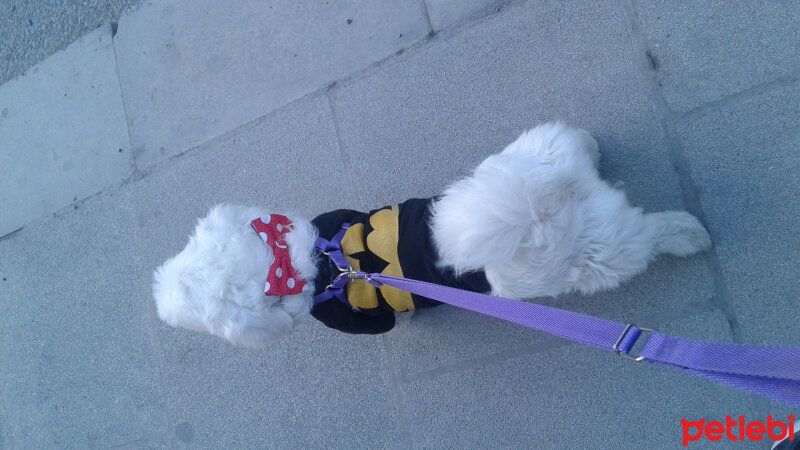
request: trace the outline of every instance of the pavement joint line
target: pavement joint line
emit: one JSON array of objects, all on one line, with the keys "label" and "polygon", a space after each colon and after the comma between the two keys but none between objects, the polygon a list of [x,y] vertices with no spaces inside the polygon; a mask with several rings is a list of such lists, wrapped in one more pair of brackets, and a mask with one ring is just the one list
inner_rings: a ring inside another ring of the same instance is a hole
[{"label": "pavement joint line", "polygon": [[[547,334],[542,333],[546,340],[506,351],[502,351],[472,359],[444,365],[415,373],[400,375],[400,382],[404,384],[411,384],[415,382],[435,379],[441,376],[465,370],[480,368],[520,357],[523,357],[568,346],[577,346],[581,344]],[[638,324],[656,329],[660,328],[669,323],[687,319],[696,315],[718,311],[716,307],[709,302],[701,302],[692,304],[679,310],[669,313],[654,314],[631,319],[631,323]]]},{"label": "pavement joint line", "polygon": [[[714,306],[718,308],[724,315],[728,323],[733,336],[734,343],[743,343],[743,338],[739,321],[732,303],[723,272],[722,266],[716,251],[716,246],[712,244],[712,248],[707,253],[706,257],[708,265],[711,270],[712,278],[716,293],[712,296],[710,300]],[[712,236],[712,242],[714,241]]]},{"label": "pavement joint line", "polygon": [[21,228],[29,227],[33,228],[52,218],[55,219],[63,217],[74,211],[79,209],[92,200],[106,194],[112,194],[118,191],[123,184],[121,183],[117,183],[106,187],[98,191],[83,198],[77,200],[65,206],[60,208],[53,212],[45,215],[35,220],[31,221]]},{"label": "pavement joint line", "polygon": [[[148,329],[150,333],[150,340],[158,373],[159,388],[162,400],[162,416],[165,421],[167,431],[163,433],[174,447],[174,437],[175,421],[173,415],[173,408],[167,393],[166,372],[163,354],[163,350],[158,333],[158,325],[156,307],[152,299],[147,299],[146,304],[146,309],[148,325]],[[149,274],[149,270],[144,264],[145,247],[140,232],[139,227],[134,227],[133,234],[139,258],[138,264],[141,274]],[[131,218],[134,224],[139,222],[139,216],[134,199],[129,196],[126,201],[131,209]]]},{"label": "pavement joint line", "polygon": [[[92,194],[26,223],[22,226],[35,225],[52,217],[59,217],[72,207],[103,193],[110,189],[114,189],[145,178],[150,175],[171,166],[177,158],[190,156],[213,143],[239,132],[244,131],[277,113],[291,107],[304,100],[313,98],[337,88],[365,78],[377,72],[384,64],[397,58],[405,59],[429,46],[434,45],[441,39],[449,39],[468,29],[479,22],[498,13],[513,4],[521,4],[523,0],[501,0],[437,32],[432,32],[406,47],[402,48],[387,56],[326,85],[311,91],[283,105],[266,112],[248,122],[195,145],[165,159],[139,169],[132,144],[127,114],[127,106],[119,78],[119,67],[117,58],[115,40],[112,39],[117,70],[117,79],[119,84],[128,135],[133,171],[129,176]],[[2,237],[10,236],[13,232]],[[78,39],[83,39],[85,35]]]},{"label": "pavement joint line", "polygon": [[[677,130],[678,124],[675,114],[671,111],[661,90],[657,76],[657,67],[653,64],[652,55],[638,19],[636,0],[620,0],[620,5],[623,15],[627,22],[636,51],[636,58],[639,62],[644,80],[650,89],[650,98],[658,115],[666,138],[670,159],[678,176],[683,203],[687,211],[696,216],[708,230],[708,222],[701,203],[699,190],[692,177],[690,166],[683,149],[683,145]],[[742,342],[742,335],[740,326],[716,250],[716,246],[712,235],[712,248],[706,252],[706,262],[712,276],[714,291],[712,302],[724,315],[732,333],[734,342]]]},{"label": "pavement joint line", "polygon": [[742,91],[735,93],[714,101],[700,105],[688,111],[681,113],[674,113],[674,121],[682,123],[686,123],[700,119],[710,114],[732,108],[740,105],[750,100],[769,93],[784,87],[791,86],[800,82],[800,71],[796,71],[758,85],[752,86]]},{"label": "pavement joint line", "polygon": [[129,157],[131,172],[135,174],[138,170],[138,164],[137,164],[132,143],[128,110],[128,106],[122,90],[122,83],[120,77],[120,67],[119,67],[116,41],[115,37],[118,29],[118,25],[115,21],[110,23],[111,31],[112,47],[114,55],[114,60],[117,85],[123,109],[122,113],[124,118],[128,142]]},{"label": "pavement joint line", "polygon": [[338,112],[333,95],[336,89],[336,83],[331,83],[324,93],[329,110],[334,130],[339,155],[343,165],[349,197],[354,201],[362,204],[364,200],[359,192],[354,189],[357,185],[353,171],[352,161],[343,140],[341,132],[341,126]]},{"label": "pavement joint line", "polygon": [[295,107],[304,99],[311,98],[323,91],[321,88],[311,93],[288,104],[282,106],[248,122],[200,143],[182,152],[172,155],[167,158],[139,169],[127,179],[121,181],[121,185],[127,182],[133,182],[141,180],[153,174],[160,173],[170,168],[179,161],[181,161],[185,158],[190,158],[203,153],[215,144],[223,141],[241,132],[245,132],[254,128],[264,121],[275,115]]},{"label": "pavement joint line", "polygon": [[[174,430],[174,422],[171,416],[171,409],[166,395],[163,358],[157,333],[157,325],[154,301],[147,301],[148,307],[147,316],[150,324],[151,340],[159,373],[159,388],[161,392],[164,409],[162,410],[163,416],[167,421],[168,431],[147,435],[151,438],[155,436],[165,436],[174,441],[174,433],[170,430]],[[131,182],[127,179],[120,183],[107,187],[87,197],[73,203],[45,216],[30,222],[25,226],[0,237],[0,241],[11,238],[25,228],[35,228],[48,220],[63,217],[72,212],[93,199],[106,195],[112,196],[120,191],[123,186]],[[140,258],[144,251],[138,229],[134,229],[134,237]],[[127,201],[131,209],[132,220],[136,221],[138,217],[132,200],[128,197]],[[141,265],[141,273],[146,274],[149,270]],[[123,448],[140,448],[140,446],[124,447],[129,444],[121,444]],[[4,429],[4,436],[10,436]],[[0,414],[4,413],[0,409]]]},{"label": "pavement joint line", "polygon": [[[12,71],[0,71],[0,85],[26,75],[31,69],[58,52],[62,51],[91,32],[109,22],[113,25],[119,22],[120,17],[134,13],[141,5],[144,1],[138,0],[138,3],[126,6],[123,10],[116,10],[116,13],[111,15],[105,22],[101,22],[99,16],[97,21],[91,21],[99,25],[90,29],[91,25],[79,28],[87,30],[83,34],[68,42],[61,41],[58,36],[51,35],[45,36],[45,40],[49,40],[57,45],[44,45],[45,53],[34,57],[23,65],[19,65]],[[79,32],[81,31],[66,29],[63,27],[57,27],[57,32],[67,36],[74,36],[73,32]],[[0,61],[4,57],[11,58],[13,52],[5,55],[0,55]],[[51,25],[51,30],[56,28]],[[27,50],[35,50],[31,48]]]},{"label": "pavement joint line", "polygon": [[78,209],[84,204],[95,198],[111,193],[112,195],[124,187],[142,180],[154,174],[166,171],[179,161],[185,158],[190,158],[207,150],[216,143],[226,139],[240,132],[244,132],[257,126],[263,121],[268,119],[275,115],[295,107],[303,100],[311,99],[324,94],[329,87],[325,87],[316,90],[288,104],[284,105],[234,129],[203,142],[183,152],[171,156],[147,167],[138,169],[116,183],[107,186],[85,197],[79,199],[29,222],[15,230],[0,237],[0,241],[13,238],[18,232],[25,228],[34,228],[50,219],[62,217],[73,211]]},{"label": "pavement joint line", "polygon": [[[228,136],[235,132],[240,131],[243,127],[254,124],[305,99],[313,98],[322,93],[327,93],[343,85],[347,85],[367,77],[378,71],[384,64],[397,58],[405,59],[438,41],[441,31],[446,31],[444,38],[449,39],[468,29],[480,21],[498,13],[512,3],[522,3],[524,0],[501,0],[486,7],[439,31],[430,30],[430,32],[416,41],[386,56],[325,85],[310,91],[280,106],[266,112],[262,115],[238,127],[199,143],[166,159],[151,165],[140,170],[146,171],[167,161],[215,141],[222,137]],[[428,22],[427,8],[423,11]],[[125,104],[123,95],[123,106]]]},{"label": "pavement joint line", "polygon": [[498,13],[512,3],[517,4],[523,3],[526,0],[497,0],[489,4],[485,5],[481,8],[463,17],[459,20],[438,30],[431,29],[431,36],[439,33],[443,31],[449,31],[461,28],[465,24],[469,26],[473,25],[481,20],[492,16]]},{"label": "pavement joint line", "polygon": [[400,375],[400,382],[407,385],[419,381],[433,380],[445,375],[466,370],[480,368],[520,357],[531,355],[539,352],[551,350],[572,345],[577,345],[563,339],[548,336],[545,341],[536,343],[513,349],[498,352],[472,359],[443,365],[430,369],[414,373]]},{"label": "pavement joint line", "polygon": [[11,238],[25,228],[22,226],[2,236],[0,236],[0,241],[6,240]]},{"label": "pavement joint line", "polygon": [[[0,449],[10,448],[14,448],[8,440],[11,435],[9,431],[9,426],[11,425],[6,425],[7,421],[6,418],[10,416],[6,413],[6,407],[4,402],[0,399],[0,434]],[[4,331],[0,336],[8,334]]]},{"label": "pavement joint line", "polygon": [[701,314],[716,312],[723,313],[714,303],[710,298],[704,301],[698,302],[691,302],[676,310],[647,315],[632,319],[632,323],[657,330],[667,324],[673,322],[683,320]]},{"label": "pavement joint line", "polygon": [[351,85],[377,73],[388,63],[394,61],[403,61],[425,50],[441,41],[446,41],[466,31],[479,23],[496,15],[509,7],[524,4],[524,0],[502,0],[481,10],[469,15],[461,21],[433,32],[383,58],[330,83],[326,87],[320,88],[323,90],[335,88],[337,90],[341,87]]},{"label": "pavement joint line", "polygon": [[413,448],[413,442],[406,400],[402,390],[402,384],[400,372],[400,367],[396,360],[394,351],[391,345],[391,342],[386,333],[381,336],[385,353],[388,364],[388,369],[390,373],[391,388],[395,397],[397,410],[397,431],[402,441],[402,448]]},{"label": "pavement joint line", "polygon": [[[401,385],[400,365],[396,361],[395,353],[387,336],[383,333],[382,338],[384,352],[387,359],[391,388],[396,400],[397,414],[397,431],[400,436],[403,448],[412,448],[413,444],[408,413],[408,409]],[[342,138],[340,121],[338,111],[334,97],[337,89],[337,82],[332,82],[324,91],[336,137],[337,146],[344,169],[345,177],[350,181],[347,183],[350,196],[355,202],[363,203],[360,193],[354,190],[356,185],[351,159]],[[425,16],[430,34],[430,23],[425,6],[426,0],[422,0],[423,12]]]},{"label": "pavement joint line", "polygon": [[433,36],[434,32],[428,11],[428,7],[427,4],[428,0],[420,0],[421,4],[422,13],[426,23],[427,33],[428,36]]}]

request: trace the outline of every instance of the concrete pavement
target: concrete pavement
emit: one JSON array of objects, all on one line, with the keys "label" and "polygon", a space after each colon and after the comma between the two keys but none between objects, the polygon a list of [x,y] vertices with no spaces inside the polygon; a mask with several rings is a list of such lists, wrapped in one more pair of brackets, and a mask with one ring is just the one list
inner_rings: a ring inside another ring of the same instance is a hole
[{"label": "concrete pavement", "polygon": [[6,0],[0,3],[0,84],[21,75],[38,63],[67,46],[84,35],[108,22],[118,22],[119,17],[127,12],[132,12],[140,4],[142,0],[62,0],[55,2],[39,2],[24,0]]},{"label": "concrete pavement", "polygon": [[[616,290],[589,297],[574,295],[537,302],[694,338],[759,344],[800,345],[796,313],[800,304],[800,181],[800,8],[793,2],[760,5],[623,1],[571,2],[401,0],[385,3],[327,2],[324,6],[285,1],[221,3],[186,1],[145,3],[112,26],[97,29],[0,88],[0,194],[7,202],[0,218],[0,448],[166,447],[171,448],[393,447],[674,448],[681,446],[680,419],[786,416],[790,408],[664,368],[640,365],[510,324],[447,307],[415,313],[411,321],[380,337],[337,334],[312,320],[271,348],[256,351],[237,348],[210,336],[167,327],[157,320],[149,289],[152,270],[183,247],[196,219],[217,202],[250,203],[309,215],[341,207],[367,209],[414,196],[433,195],[537,122],[559,118],[592,131],[601,145],[601,175],[624,188],[631,202],[648,210],[685,209],[705,219],[715,243],[714,251],[688,259],[661,258],[644,274]],[[699,441],[694,448],[726,448],[732,443]]]}]

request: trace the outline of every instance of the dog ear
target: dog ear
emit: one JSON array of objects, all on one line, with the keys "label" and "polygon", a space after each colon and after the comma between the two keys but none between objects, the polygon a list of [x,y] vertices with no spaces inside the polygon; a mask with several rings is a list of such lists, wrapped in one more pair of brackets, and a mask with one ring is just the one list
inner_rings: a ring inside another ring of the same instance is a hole
[{"label": "dog ear", "polygon": [[159,318],[170,326],[186,328],[199,331],[206,330],[203,322],[199,319],[200,311],[191,306],[191,293],[188,285],[177,271],[168,269],[169,261],[155,271],[152,290]]},{"label": "dog ear", "polygon": [[[301,308],[293,303],[286,304],[290,310],[284,309],[283,302],[278,301],[268,307],[266,301],[263,308],[245,306],[243,301],[236,301],[235,294],[228,293],[232,301],[204,297],[201,301],[196,301],[188,284],[176,270],[171,270],[166,264],[154,272],[153,294],[159,318],[169,325],[197,331],[205,331],[239,345],[250,347],[263,347],[291,331],[298,320],[308,314],[308,308]],[[237,295],[246,295],[243,291]]]}]

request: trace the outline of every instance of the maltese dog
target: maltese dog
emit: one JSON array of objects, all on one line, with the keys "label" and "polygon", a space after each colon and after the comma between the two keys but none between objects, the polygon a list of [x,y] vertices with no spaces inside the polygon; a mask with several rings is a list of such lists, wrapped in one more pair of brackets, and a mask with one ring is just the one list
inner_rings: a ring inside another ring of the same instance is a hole
[{"label": "maltese dog", "polygon": [[368,212],[341,210],[325,213],[310,221],[297,215],[272,214],[260,208],[220,205],[199,221],[185,249],[155,271],[153,289],[159,317],[170,325],[208,332],[242,346],[262,346],[289,332],[309,314],[330,327],[350,333],[382,333],[395,326],[395,312],[435,306],[440,303],[386,286],[377,288],[361,279],[347,280],[348,269],[412,278],[513,299],[527,299],[576,292],[587,294],[614,287],[645,270],[649,262],[662,253],[684,257],[710,248],[710,236],[695,216],[679,211],[648,213],[629,205],[623,192],[615,189],[600,178],[598,145],[588,132],[552,122],[529,130],[503,150],[482,162],[472,175],[453,184],[438,198],[416,199]]}]

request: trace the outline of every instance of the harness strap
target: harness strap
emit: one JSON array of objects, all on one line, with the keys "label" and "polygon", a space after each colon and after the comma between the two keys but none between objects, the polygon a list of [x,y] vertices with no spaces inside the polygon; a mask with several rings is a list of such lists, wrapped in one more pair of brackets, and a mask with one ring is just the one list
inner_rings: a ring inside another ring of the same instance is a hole
[{"label": "harness strap", "polygon": [[331,241],[329,241],[319,236],[315,244],[317,250],[328,256],[340,270],[346,270],[350,265],[342,253],[341,242],[347,230],[350,226],[350,223],[344,223],[338,232],[334,236]]},{"label": "harness strap", "polygon": [[318,236],[315,245],[316,249],[329,257],[334,263],[340,272],[339,276],[322,292],[313,298],[313,305],[335,298],[347,305],[351,307],[347,299],[345,288],[346,284],[351,278],[345,275],[352,272],[352,268],[347,260],[342,253],[341,242],[347,230],[350,226],[350,223],[344,223],[339,230],[330,241]]}]

